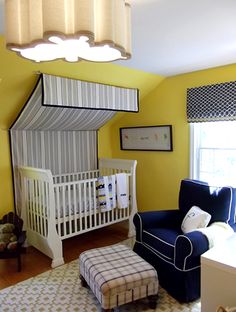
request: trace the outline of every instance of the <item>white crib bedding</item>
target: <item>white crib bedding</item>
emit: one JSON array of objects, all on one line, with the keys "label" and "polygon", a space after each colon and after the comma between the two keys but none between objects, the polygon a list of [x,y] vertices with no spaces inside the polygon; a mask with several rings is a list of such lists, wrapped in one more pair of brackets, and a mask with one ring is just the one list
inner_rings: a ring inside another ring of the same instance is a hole
[{"label": "white crib bedding", "polygon": [[79,192],[74,192],[66,190],[64,195],[63,197],[63,192],[58,192],[58,194],[55,193],[55,210],[56,218],[58,218],[58,209],[59,211],[59,218],[68,217],[69,215],[73,216],[74,214],[91,213],[95,213],[95,209],[96,211],[98,207],[97,198],[91,195],[92,196],[87,196],[82,193],[79,197]]},{"label": "white crib bedding", "polygon": [[[128,208],[129,204],[128,183],[127,173],[120,173],[120,174],[98,177],[96,185],[96,191],[94,195],[94,188],[88,188],[84,187],[82,190],[78,188],[74,189],[65,189],[65,187],[60,189],[55,189],[55,199],[56,219],[58,216],[58,210],[60,219],[61,218],[76,214],[86,213],[90,213],[94,214],[97,209],[102,212],[109,211],[117,207],[120,208]],[[120,178],[123,181],[119,182]]]},{"label": "white crib bedding", "polygon": [[[84,186],[76,187],[67,184],[59,186],[55,184],[54,192],[55,214],[55,218],[65,218],[76,215],[92,215],[99,212],[106,212],[116,208],[123,209],[129,207],[129,199],[127,174],[124,174],[123,184],[125,183],[123,190],[119,192],[119,186],[117,182],[118,181],[117,177],[114,180],[115,175],[110,176],[98,177],[94,191],[94,187],[88,187]],[[41,193],[40,189],[40,195],[34,196],[31,199],[29,198],[32,207],[38,207],[42,206],[42,211],[45,211],[47,215],[47,213],[44,208],[47,206],[46,201],[46,195]],[[119,204],[119,197],[123,196],[124,194],[126,198],[125,203]],[[106,183],[106,177],[107,179],[107,186]]]}]

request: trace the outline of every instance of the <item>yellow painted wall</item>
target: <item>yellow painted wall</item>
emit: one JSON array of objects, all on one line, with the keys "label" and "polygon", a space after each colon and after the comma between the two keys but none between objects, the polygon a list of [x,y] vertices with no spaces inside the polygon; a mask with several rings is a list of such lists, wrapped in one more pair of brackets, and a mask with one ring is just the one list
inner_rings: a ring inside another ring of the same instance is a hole
[{"label": "yellow painted wall", "polygon": [[[177,76],[173,77],[167,78],[160,84],[141,101],[140,109],[140,113],[136,115],[126,115],[122,118],[114,123],[111,128],[112,143],[112,156],[119,158],[138,159],[137,174],[137,188],[138,210],[151,210],[177,208],[178,202],[178,195],[180,180],[189,176],[189,126],[186,120],[186,89],[193,87],[221,82],[232,81],[236,81],[236,65],[231,65]],[[119,127],[151,125],[165,125],[170,123],[173,127],[173,142],[174,152],[169,152],[121,151],[119,140]]]},{"label": "yellow painted wall", "polygon": [[[38,77],[35,72],[40,71],[45,73],[108,84],[136,88],[140,89],[140,97],[142,98],[152,90],[159,82],[163,80],[163,77],[136,70],[129,69],[115,64],[103,64],[83,62],[75,63],[71,63],[60,61],[44,63],[40,64],[25,60],[5,49],[4,37],[0,36],[0,217],[5,213],[13,209],[13,202],[11,168],[8,135],[8,129],[18,114],[32,90]],[[110,123],[100,131],[99,140],[100,143],[103,136],[102,143],[102,151],[109,156],[111,155],[111,147],[109,143],[110,137]],[[125,113],[119,113],[116,118],[120,118]]]}]

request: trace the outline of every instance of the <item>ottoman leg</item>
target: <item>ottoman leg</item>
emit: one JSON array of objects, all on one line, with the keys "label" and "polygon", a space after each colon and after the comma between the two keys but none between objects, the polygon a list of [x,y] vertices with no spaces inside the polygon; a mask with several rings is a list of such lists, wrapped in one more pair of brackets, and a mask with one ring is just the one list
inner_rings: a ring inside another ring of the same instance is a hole
[{"label": "ottoman leg", "polygon": [[157,302],[158,296],[159,295],[150,295],[149,297],[148,295],[149,303],[149,307],[152,309],[156,309]]},{"label": "ottoman leg", "polygon": [[88,287],[88,285],[86,281],[82,275],[80,275],[80,278],[82,287]]}]

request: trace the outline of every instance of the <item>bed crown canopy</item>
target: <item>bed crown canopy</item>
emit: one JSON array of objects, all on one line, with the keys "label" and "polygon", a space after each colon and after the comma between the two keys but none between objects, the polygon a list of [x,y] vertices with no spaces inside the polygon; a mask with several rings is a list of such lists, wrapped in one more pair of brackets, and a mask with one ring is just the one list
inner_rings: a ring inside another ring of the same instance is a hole
[{"label": "bed crown canopy", "polygon": [[45,74],[41,74],[35,88],[26,104],[14,123],[11,129],[32,130],[58,130],[60,131],[96,130],[103,126],[106,122],[112,118],[117,111],[138,112],[138,90],[113,86],[97,83],[89,82],[49,75]]},{"label": "bed crown canopy", "polygon": [[12,162],[14,179],[16,204],[18,200],[19,174],[17,171],[17,166],[28,166],[46,169],[50,169],[53,174],[69,173],[97,169],[97,130],[100,128],[114,116],[117,111],[138,112],[138,90],[112,86],[98,83],[88,82],[44,74],[41,74],[35,87],[30,97],[10,129]]}]

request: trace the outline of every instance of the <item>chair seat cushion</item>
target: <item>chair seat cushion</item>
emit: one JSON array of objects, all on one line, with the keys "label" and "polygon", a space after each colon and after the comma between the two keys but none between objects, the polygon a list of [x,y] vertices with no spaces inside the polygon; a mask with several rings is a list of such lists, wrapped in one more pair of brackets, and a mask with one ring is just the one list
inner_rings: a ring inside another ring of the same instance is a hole
[{"label": "chair seat cushion", "polygon": [[144,244],[146,244],[152,248],[161,256],[170,261],[174,261],[174,253],[175,243],[177,236],[181,234],[181,230],[165,228],[153,228],[145,230],[144,230],[142,234],[142,240]]}]

